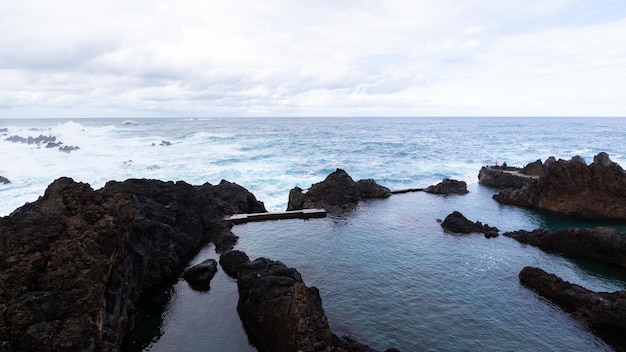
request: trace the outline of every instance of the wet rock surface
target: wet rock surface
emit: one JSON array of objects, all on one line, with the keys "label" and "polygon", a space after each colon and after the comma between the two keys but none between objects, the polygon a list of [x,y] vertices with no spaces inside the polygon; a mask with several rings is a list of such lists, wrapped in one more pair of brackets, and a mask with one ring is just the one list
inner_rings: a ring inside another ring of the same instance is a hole
[{"label": "wet rock surface", "polygon": [[445,231],[458,234],[483,233],[486,238],[497,237],[499,232],[498,228],[483,224],[479,221],[473,222],[468,219],[461,213],[457,211],[455,211],[448,215],[441,224],[441,226]]},{"label": "wet rock surface", "polygon": [[0,184],[7,184],[11,183],[11,181],[5,177],[1,176],[0,177]]},{"label": "wet rock surface", "polygon": [[561,253],[567,256],[573,257],[586,258],[613,265],[626,269],[626,234],[611,228],[601,227],[592,229],[584,228],[572,228],[574,227],[550,232],[546,229],[539,229],[532,231],[521,230],[512,232],[507,232],[502,235],[513,238],[520,242],[536,246],[546,251]]},{"label": "wet rock surface", "polygon": [[343,169],[338,169],[332,173],[323,181],[312,185],[306,192],[298,187],[293,188],[289,194],[288,211],[294,210],[324,208],[329,214],[339,214],[348,211],[354,210],[359,202],[366,199],[377,198],[387,198],[391,196],[391,192],[388,188],[378,185],[375,181],[370,179],[360,180],[356,183]]},{"label": "wet rock surface", "polygon": [[208,287],[211,280],[217,272],[217,261],[214,259],[208,259],[189,268],[184,271],[182,276],[184,280],[193,285],[202,285]]},{"label": "wet rock surface", "polygon": [[[179,275],[186,264],[205,243],[212,241],[219,252],[231,249],[237,238],[222,219],[226,212],[249,212],[252,204],[234,204],[220,197],[225,189],[209,184],[194,186],[181,182],[165,182],[153,180],[129,180],[122,182],[110,182],[95,192],[89,185],[61,177],[52,183],[41,198],[18,209],[9,216],[0,218],[0,340],[0,351],[114,351],[119,349],[124,335],[133,325],[134,308],[142,293]],[[238,188],[242,195],[232,195],[229,199],[249,199],[249,192],[242,187],[228,186],[233,191]],[[258,209],[263,204],[257,203],[251,208]]]},{"label": "wet rock surface", "polygon": [[575,318],[585,323],[600,337],[619,351],[626,351],[626,303],[626,291],[619,291],[611,293],[603,292],[595,292],[578,285],[567,282],[553,274],[549,274],[541,269],[533,267],[525,267],[519,274],[520,283],[536,292],[570,314]]},{"label": "wet rock surface", "polygon": [[469,193],[466,182],[452,179],[445,179],[436,185],[432,185],[424,189],[424,192],[435,194],[448,195],[452,194],[463,195]]}]

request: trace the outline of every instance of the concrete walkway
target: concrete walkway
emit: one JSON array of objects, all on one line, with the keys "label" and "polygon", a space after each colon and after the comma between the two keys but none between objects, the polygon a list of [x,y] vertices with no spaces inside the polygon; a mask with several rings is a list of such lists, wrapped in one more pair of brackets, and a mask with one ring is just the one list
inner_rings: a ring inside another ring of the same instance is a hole
[{"label": "concrete walkway", "polygon": [[224,220],[230,221],[236,224],[241,224],[249,222],[274,220],[289,219],[297,219],[322,218],[326,217],[326,209],[304,209],[302,210],[280,212],[251,213],[245,214],[238,214],[228,215],[224,217]]}]

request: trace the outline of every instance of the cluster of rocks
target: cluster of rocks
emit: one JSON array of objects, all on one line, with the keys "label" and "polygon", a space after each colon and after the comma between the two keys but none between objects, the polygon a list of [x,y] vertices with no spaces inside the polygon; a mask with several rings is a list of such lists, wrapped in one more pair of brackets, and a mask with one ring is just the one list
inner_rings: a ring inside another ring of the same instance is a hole
[{"label": "cluster of rocks", "polygon": [[58,141],[55,136],[48,136],[40,135],[37,137],[23,137],[16,135],[6,138],[5,141],[16,143],[25,143],[25,144],[41,146],[44,145],[46,149],[57,148],[62,152],[69,153],[72,151],[80,149],[78,146],[64,146],[62,142]]},{"label": "cluster of rocks", "polygon": [[0,351],[40,350],[45,351],[118,351],[123,337],[133,326],[133,312],[140,297],[151,288],[177,277],[187,263],[203,245],[210,241],[221,252],[231,249],[238,239],[230,230],[230,225],[223,221],[224,215],[264,210],[264,205],[243,187],[224,181],[217,185],[192,186],[184,182],[165,182],[153,180],[131,180],[107,183],[102,189],[94,191],[88,184],[75,182],[68,178],[60,178],[52,183],[40,199],[15,210],[10,216],[0,218],[0,333]]},{"label": "cluster of rocks", "polygon": [[[483,167],[479,173],[479,181],[483,184],[502,188],[493,198],[500,203],[544,210],[560,214],[591,219],[626,220],[626,174],[621,167],[610,159],[607,153],[602,152],[595,156],[592,163],[588,165],[583,158],[576,156],[569,160],[557,160],[552,156],[544,162],[538,160],[520,168],[505,168]],[[572,284],[538,268],[526,267],[519,274],[521,284],[535,291],[590,327],[599,336],[618,349],[626,349],[623,337],[626,333],[626,290],[611,293],[591,291],[581,286]],[[626,234],[611,228],[599,227],[594,229],[580,228],[569,228],[553,231],[538,229],[531,231],[522,230],[504,233],[504,235],[553,253],[558,253],[567,257],[587,259],[626,269]]]},{"label": "cluster of rocks", "polygon": [[[170,146],[173,144],[170,141],[162,140],[159,145],[162,146]],[[154,143],[152,143],[151,146],[156,146],[156,144]]]}]

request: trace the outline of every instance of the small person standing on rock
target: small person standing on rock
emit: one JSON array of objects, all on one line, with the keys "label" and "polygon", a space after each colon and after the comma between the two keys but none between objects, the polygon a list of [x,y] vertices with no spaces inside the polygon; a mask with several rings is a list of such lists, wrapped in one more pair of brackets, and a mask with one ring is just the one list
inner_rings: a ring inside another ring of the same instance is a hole
[{"label": "small person standing on rock", "polygon": [[495,163],[495,167],[497,168],[499,164],[498,160],[494,160],[496,161],[493,163]]}]

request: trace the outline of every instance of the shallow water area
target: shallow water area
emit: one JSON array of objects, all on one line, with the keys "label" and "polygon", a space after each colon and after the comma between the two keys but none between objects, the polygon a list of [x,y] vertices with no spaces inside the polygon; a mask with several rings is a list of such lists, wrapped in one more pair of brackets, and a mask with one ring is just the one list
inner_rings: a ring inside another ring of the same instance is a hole
[{"label": "shallow water area", "polygon": [[[596,291],[626,290],[626,282],[602,266],[590,266],[539,250],[503,236],[487,240],[482,234],[458,235],[444,233],[437,221],[457,209],[471,219],[499,227],[501,232],[523,228],[528,229],[551,222],[552,218],[527,210],[500,205],[490,199],[491,189],[473,183],[467,196],[438,196],[419,192],[392,196],[388,199],[365,202],[354,213],[324,219],[271,221],[238,225],[232,229],[240,238],[236,248],[245,251],[251,258],[268,257],[298,269],[308,286],[318,286],[332,330],[341,335],[351,335],[377,349],[396,347],[403,351],[500,351],[511,350],[526,351],[583,350],[608,351],[613,350],[581,324],[519,284],[518,273],[525,266],[535,266]],[[163,317],[163,335],[144,350],[164,351],[175,346],[180,351],[197,351],[197,345],[209,350],[251,351],[236,311],[236,283],[231,279],[225,279],[220,267],[222,278],[216,277],[209,292],[190,294],[185,282],[179,282]],[[235,327],[223,338],[217,338],[207,323],[216,317],[225,326]],[[209,246],[193,262],[216,256]]]}]

